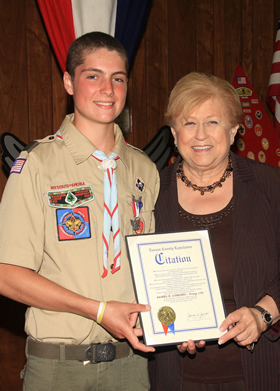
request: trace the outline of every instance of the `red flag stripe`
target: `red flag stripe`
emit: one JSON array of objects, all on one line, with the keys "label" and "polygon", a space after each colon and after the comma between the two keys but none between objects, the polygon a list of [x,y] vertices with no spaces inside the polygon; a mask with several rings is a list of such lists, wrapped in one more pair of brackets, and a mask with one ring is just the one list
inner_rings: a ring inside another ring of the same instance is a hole
[{"label": "red flag stripe", "polygon": [[64,73],[65,70],[65,64],[67,52],[70,45],[75,39],[75,35],[73,17],[71,0],[38,0],[38,4],[46,26],[47,31],[51,41],[56,55],[61,68]]},{"label": "red flag stripe", "polygon": [[273,56],[271,73],[269,81],[269,84],[267,96],[267,101],[270,108],[275,114],[275,118],[274,125],[279,141],[280,139],[280,103],[279,105],[280,97],[280,20],[279,22],[274,51],[274,56]]}]

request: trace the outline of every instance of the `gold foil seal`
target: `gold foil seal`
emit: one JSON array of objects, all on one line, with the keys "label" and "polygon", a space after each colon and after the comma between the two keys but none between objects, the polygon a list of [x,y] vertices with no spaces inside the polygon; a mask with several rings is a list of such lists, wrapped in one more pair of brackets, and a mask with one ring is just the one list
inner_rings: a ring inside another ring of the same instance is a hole
[{"label": "gold foil seal", "polygon": [[174,323],[176,316],[175,312],[172,308],[167,306],[164,306],[160,308],[158,312],[158,318],[161,323],[168,326]]}]

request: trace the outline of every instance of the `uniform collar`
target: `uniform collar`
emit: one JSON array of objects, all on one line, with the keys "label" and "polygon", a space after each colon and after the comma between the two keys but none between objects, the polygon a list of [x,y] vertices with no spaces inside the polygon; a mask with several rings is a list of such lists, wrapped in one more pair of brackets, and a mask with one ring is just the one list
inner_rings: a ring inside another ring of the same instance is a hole
[{"label": "uniform collar", "polygon": [[[63,139],[76,164],[79,164],[85,161],[95,152],[97,148],[92,144],[90,140],[81,133],[73,124],[74,114],[71,114],[66,116],[60,128],[60,132]],[[122,132],[117,124],[114,124],[115,145],[112,152],[116,153],[123,162],[127,167],[129,164],[129,160],[127,154],[127,149],[125,141]]]}]

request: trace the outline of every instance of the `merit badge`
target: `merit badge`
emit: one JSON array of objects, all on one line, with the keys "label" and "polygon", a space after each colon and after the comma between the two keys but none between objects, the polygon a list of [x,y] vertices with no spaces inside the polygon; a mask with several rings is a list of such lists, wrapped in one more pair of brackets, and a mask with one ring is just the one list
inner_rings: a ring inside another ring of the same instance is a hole
[{"label": "merit badge", "polygon": [[143,193],[145,189],[145,185],[143,180],[141,178],[137,178],[135,182],[135,185],[138,191],[141,191],[139,192]]},{"label": "merit badge", "polygon": [[243,124],[240,124],[240,126],[238,130],[238,133],[242,136],[244,136],[246,132],[245,128]]},{"label": "merit badge", "polygon": [[244,151],[245,147],[245,143],[244,140],[243,140],[239,138],[238,140],[237,138],[236,145],[237,143],[237,147],[240,151]]},{"label": "merit badge", "polygon": [[15,173],[20,174],[26,161],[26,159],[19,158],[17,159],[16,159],[12,166],[11,171],[10,169],[10,174],[13,173]]},{"label": "merit badge", "polygon": [[248,152],[247,157],[252,160],[255,160],[255,156],[253,152],[249,151],[251,152]]},{"label": "merit badge", "polygon": [[253,122],[252,118],[248,115],[246,115],[244,121],[245,121],[245,125],[249,128],[252,128],[253,126]]},{"label": "merit badge", "polygon": [[60,241],[90,238],[91,237],[88,207],[79,207],[72,209],[57,209],[56,212],[57,218],[58,238]]},{"label": "merit badge", "polygon": [[261,136],[262,134],[262,129],[261,125],[257,124],[256,124],[254,128],[255,132],[257,136]]},{"label": "merit badge", "polygon": [[133,231],[137,234],[141,234],[143,232],[144,226],[143,222],[140,218],[140,212],[143,206],[142,199],[142,197],[141,197],[137,200],[132,194],[132,204],[131,202],[134,218],[135,219],[131,220],[131,223]]},{"label": "merit badge", "polygon": [[264,150],[268,150],[269,148],[269,141],[265,138],[263,138],[262,141],[262,146]]},{"label": "merit badge", "polygon": [[261,163],[265,163],[266,159],[266,156],[264,152],[262,151],[261,150],[258,154],[258,158]]},{"label": "merit badge", "polygon": [[92,188],[90,187],[84,187],[74,188],[67,190],[52,192],[47,192],[48,201],[50,206],[55,207],[63,208],[76,207],[84,204],[94,199]]},{"label": "merit badge", "polygon": [[174,324],[176,317],[175,311],[170,307],[166,306],[164,306],[160,308],[157,315],[158,315],[158,318],[161,323],[162,324],[165,335],[167,335],[168,329],[174,334],[175,334]]},{"label": "merit badge", "polygon": [[255,115],[257,119],[261,119],[262,117],[262,112],[259,110],[258,109],[255,113]]}]

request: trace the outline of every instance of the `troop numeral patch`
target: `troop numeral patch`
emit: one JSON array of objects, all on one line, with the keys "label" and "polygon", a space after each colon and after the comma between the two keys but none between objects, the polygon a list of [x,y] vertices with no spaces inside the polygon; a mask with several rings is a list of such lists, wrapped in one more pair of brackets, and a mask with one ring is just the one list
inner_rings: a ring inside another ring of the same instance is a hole
[{"label": "troop numeral patch", "polygon": [[58,238],[60,241],[90,238],[91,237],[89,216],[89,212],[88,207],[80,207],[72,209],[56,209],[57,220]]},{"label": "troop numeral patch", "polygon": [[49,205],[53,207],[66,208],[72,207],[76,207],[84,204],[94,199],[92,188],[90,187],[85,187],[73,188],[68,190],[53,192],[48,192],[47,194]]}]

